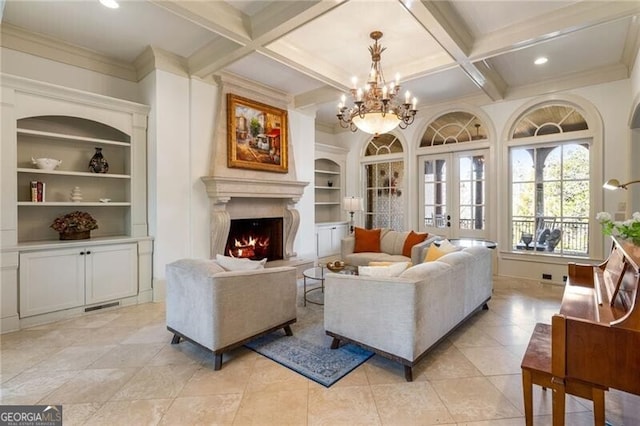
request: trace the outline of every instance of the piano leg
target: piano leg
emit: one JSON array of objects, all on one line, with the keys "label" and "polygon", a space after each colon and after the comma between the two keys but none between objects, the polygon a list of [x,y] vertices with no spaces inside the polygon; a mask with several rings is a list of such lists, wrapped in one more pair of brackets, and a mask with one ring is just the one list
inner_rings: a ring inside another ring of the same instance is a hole
[{"label": "piano leg", "polygon": [[565,416],[565,384],[563,380],[559,380],[555,378],[553,380],[554,385],[553,388],[552,413],[553,411],[553,426],[564,426]]}]

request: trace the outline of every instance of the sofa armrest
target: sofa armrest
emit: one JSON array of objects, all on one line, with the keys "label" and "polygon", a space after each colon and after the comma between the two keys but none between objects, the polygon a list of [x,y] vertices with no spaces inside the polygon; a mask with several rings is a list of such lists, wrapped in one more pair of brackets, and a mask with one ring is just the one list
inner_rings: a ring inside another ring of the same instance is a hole
[{"label": "sofa armrest", "polygon": [[341,239],[341,258],[345,260],[348,255],[353,253],[355,248],[355,236],[351,235]]},{"label": "sofa armrest", "polygon": [[434,241],[440,241],[443,237],[436,235],[430,235],[424,241],[413,246],[411,252],[411,260],[414,266],[423,262],[429,247]]}]

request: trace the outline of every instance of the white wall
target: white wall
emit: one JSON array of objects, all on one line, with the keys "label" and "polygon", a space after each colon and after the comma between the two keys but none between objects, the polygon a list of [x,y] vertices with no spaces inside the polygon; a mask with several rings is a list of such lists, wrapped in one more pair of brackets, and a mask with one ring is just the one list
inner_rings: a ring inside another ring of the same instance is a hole
[{"label": "white wall", "polygon": [[95,72],[17,51],[5,48],[0,48],[1,69],[3,73],[15,75],[31,79],[117,98],[142,103],[137,83]]}]

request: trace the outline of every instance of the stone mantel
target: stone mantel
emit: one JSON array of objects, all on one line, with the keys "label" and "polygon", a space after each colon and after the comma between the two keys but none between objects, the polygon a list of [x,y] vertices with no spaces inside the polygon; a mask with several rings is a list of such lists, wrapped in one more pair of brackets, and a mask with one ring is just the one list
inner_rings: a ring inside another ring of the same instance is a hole
[{"label": "stone mantel", "polygon": [[272,180],[214,176],[207,176],[201,178],[205,185],[208,196],[215,203],[226,203],[232,198],[261,198],[282,199],[289,200],[288,203],[297,203],[301,197],[305,187],[310,183],[308,182],[285,180]]}]

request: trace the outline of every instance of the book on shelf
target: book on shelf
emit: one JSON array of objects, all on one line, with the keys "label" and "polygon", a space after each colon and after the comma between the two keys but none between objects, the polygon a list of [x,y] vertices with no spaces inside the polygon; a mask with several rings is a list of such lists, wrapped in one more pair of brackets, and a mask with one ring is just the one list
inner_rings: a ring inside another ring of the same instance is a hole
[{"label": "book on shelf", "polygon": [[46,183],[39,181],[30,181],[31,197],[31,202],[46,202]]}]

